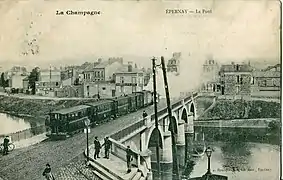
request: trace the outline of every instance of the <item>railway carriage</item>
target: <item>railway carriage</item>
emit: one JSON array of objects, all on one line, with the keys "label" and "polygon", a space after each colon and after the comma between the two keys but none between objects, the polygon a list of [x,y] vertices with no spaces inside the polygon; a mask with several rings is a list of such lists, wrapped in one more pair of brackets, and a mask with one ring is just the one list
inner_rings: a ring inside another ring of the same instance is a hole
[{"label": "railway carriage", "polygon": [[115,102],[112,100],[103,100],[92,103],[88,103],[87,105],[90,106],[88,114],[88,116],[91,122],[92,126],[95,124],[99,124],[105,121],[107,121],[111,119],[111,118],[115,118],[116,110],[116,109],[113,102]]},{"label": "railway carriage", "polygon": [[51,132],[46,135],[54,139],[64,139],[70,135],[80,131],[85,127],[85,123],[84,123],[87,118],[90,120],[90,126],[93,127],[98,124],[111,120],[142,108],[153,104],[152,92],[148,91],[144,91],[140,92],[136,92],[132,94],[124,96],[117,97],[109,99],[100,100],[92,103],[88,103],[85,105],[81,105],[69,108],[62,109],[57,111],[50,112],[50,120],[46,120],[46,125],[51,128]]},{"label": "railway carriage", "polygon": [[51,133],[46,135],[55,138],[54,136],[56,136],[60,139],[61,138],[65,138],[69,135],[71,135],[77,131],[84,127],[84,120],[88,117],[88,113],[90,106],[84,105],[80,105],[74,107],[62,109],[57,111],[54,111],[50,113],[50,123]]}]

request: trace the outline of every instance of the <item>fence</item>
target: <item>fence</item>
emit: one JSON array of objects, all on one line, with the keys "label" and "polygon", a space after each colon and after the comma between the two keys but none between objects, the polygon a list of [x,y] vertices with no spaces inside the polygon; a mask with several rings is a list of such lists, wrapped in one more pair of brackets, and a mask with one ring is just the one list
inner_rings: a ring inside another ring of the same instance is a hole
[{"label": "fence", "polygon": [[[7,134],[11,139],[12,142],[19,141],[21,140],[30,138],[37,135],[42,134],[46,132],[46,126],[44,125],[40,126],[38,126],[28,129],[27,129],[13,133]],[[7,135],[0,135],[0,138],[2,138]]]}]

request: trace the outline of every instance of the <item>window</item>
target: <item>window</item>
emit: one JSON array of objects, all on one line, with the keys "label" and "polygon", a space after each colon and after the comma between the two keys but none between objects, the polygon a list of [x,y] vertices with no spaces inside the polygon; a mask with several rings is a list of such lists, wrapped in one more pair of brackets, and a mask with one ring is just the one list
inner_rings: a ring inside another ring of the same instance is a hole
[{"label": "window", "polygon": [[132,83],[135,83],[133,84],[137,83],[137,78],[136,77],[132,77]]},{"label": "window", "polygon": [[237,82],[238,84],[240,80],[240,76],[238,74],[237,78]]},{"label": "window", "polygon": [[124,93],[124,87],[122,85],[120,88],[120,92],[123,93]]},{"label": "window", "polygon": [[59,82],[56,82],[56,86],[60,85],[59,84]]},{"label": "window", "polygon": [[236,66],[236,70],[239,71],[239,65],[237,64]]},{"label": "window", "polygon": [[136,86],[132,86],[132,92],[136,92]]},{"label": "window", "polygon": [[47,83],[43,82],[43,86],[47,85],[45,84]]},{"label": "window", "polygon": [[267,86],[267,80],[263,80],[263,86]]},{"label": "window", "polygon": [[97,72],[97,76],[100,77],[100,72]]},{"label": "window", "polygon": [[243,84],[243,78],[241,77],[240,79],[240,83]]},{"label": "window", "polygon": [[124,77],[120,77],[120,83],[124,83]]},{"label": "window", "polygon": [[106,90],[106,87],[102,87],[102,90]]},{"label": "window", "polygon": [[103,77],[103,71],[101,71],[101,77]]}]

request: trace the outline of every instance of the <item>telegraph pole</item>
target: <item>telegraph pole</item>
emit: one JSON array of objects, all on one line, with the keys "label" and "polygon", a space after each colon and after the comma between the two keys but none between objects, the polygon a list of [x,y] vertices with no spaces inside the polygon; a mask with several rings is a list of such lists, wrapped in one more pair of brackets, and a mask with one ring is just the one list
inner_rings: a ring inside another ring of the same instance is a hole
[{"label": "telegraph pole", "polygon": [[[156,66],[155,62],[156,60],[154,57],[152,60],[153,76],[153,82],[154,98],[154,110],[155,124],[155,128],[156,132],[159,132],[158,125],[157,107],[157,100],[156,79]],[[157,160],[157,164],[158,178],[160,175],[160,159],[159,150],[160,140],[159,133],[157,134],[156,145],[156,152]]]},{"label": "telegraph pole", "polygon": [[165,65],[164,58],[165,57],[161,56],[161,63],[164,79],[164,83],[166,96],[168,112],[168,116],[170,121],[171,127],[170,132],[171,130],[172,147],[173,165],[173,174],[176,174],[178,180],[180,179],[179,170],[179,168],[177,156],[176,136],[176,133],[174,127],[176,126],[175,121],[172,121],[172,114],[170,101],[170,97],[168,87],[168,85],[166,73],[166,69]]}]

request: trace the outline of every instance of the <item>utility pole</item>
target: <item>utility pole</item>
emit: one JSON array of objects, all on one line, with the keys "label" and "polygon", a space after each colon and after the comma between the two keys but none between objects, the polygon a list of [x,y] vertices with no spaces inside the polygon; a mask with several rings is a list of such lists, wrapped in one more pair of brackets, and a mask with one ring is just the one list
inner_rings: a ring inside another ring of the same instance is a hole
[{"label": "utility pole", "polygon": [[[157,100],[156,79],[156,66],[155,62],[156,60],[154,57],[152,60],[153,76],[153,82],[154,98],[154,110],[155,124],[155,128],[156,132],[159,132],[158,126],[157,105]],[[156,151],[157,161],[157,165],[158,177],[160,177],[160,161],[159,148],[160,140],[159,133],[157,134],[156,145]]]},{"label": "utility pole", "polygon": [[174,127],[176,126],[175,121],[172,120],[172,114],[170,101],[170,97],[168,87],[167,77],[166,74],[166,70],[164,58],[165,57],[161,56],[161,63],[164,79],[164,83],[166,96],[168,112],[168,116],[170,121],[171,127],[170,132],[171,130],[172,147],[173,165],[173,174],[175,174],[176,175],[178,180],[180,179],[179,170],[179,168],[177,156],[176,136],[176,133]]}]

